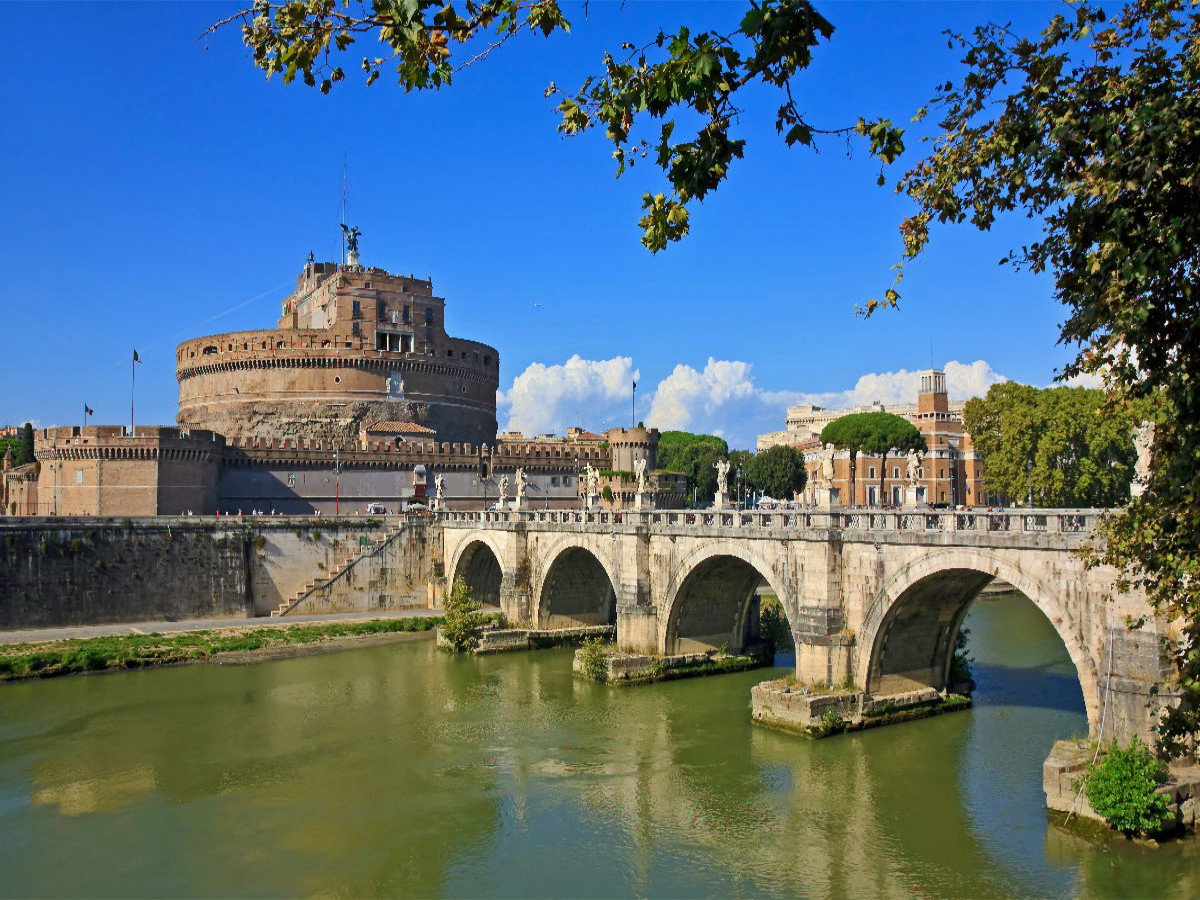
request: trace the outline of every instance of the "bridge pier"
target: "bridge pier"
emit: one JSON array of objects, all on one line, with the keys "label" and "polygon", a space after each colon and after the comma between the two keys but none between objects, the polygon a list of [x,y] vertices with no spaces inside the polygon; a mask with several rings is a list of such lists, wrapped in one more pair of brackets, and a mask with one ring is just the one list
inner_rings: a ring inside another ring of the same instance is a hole
[{"label": "bridge pier", "polygon": [[619,604],[617,611],[617,646],[620,651],[648,655],[655,655],[661,652],[659,633],[660,629],[657,607],[651,605],[631,604]]},{"label": "bridge pier", "polygon": [[854,638],[846,631],[844,612],[839,608],[801,606],[793,619],[793,633],[796,657],[796,676],[799,681],[809,683],[814,682],[831,686],[839,686],[852,682],[854,675]]}]

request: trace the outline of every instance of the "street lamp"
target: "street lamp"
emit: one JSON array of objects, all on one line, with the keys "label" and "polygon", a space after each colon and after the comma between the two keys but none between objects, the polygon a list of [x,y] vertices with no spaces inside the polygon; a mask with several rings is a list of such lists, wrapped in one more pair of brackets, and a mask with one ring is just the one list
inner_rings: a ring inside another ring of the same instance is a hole
[{"label": "street lamp", "polygon": [[740,509],[742,505],[743,466],[740,463],[737,470],[738,493],[738,505]]},{"label": "street lamp", "polygon": [[1026,466],[1028,481],[1028,489],[1027,508],[1032,508],[1032,475],[1033,463],[1031,459],[1027,459]]}]

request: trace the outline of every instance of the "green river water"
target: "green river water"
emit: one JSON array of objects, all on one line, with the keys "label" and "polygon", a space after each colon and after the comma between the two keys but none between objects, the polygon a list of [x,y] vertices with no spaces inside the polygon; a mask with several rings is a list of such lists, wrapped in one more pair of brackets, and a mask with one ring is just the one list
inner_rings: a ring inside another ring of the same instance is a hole
[{"label": "green river water", "polygon": [[772,673],[761,671],[633,688],[604,688],[572,678],[570,650],[461,659],[440,653],[426,640],[249,665],[199,666],[17,684],[0,687],[0,895],[18,897],[363,896],[1200,897],[1200,850],[1192,844],[1149,849],[1118,841],[1099,846],[1046,823],[1039,769],[1053,739],[1087,732],[1079,686],[1062,644],[1034,605],[1016,595],[975,603],[969,619],[979,692],[973,710],[814,743],[750,725],[749,687]]}]

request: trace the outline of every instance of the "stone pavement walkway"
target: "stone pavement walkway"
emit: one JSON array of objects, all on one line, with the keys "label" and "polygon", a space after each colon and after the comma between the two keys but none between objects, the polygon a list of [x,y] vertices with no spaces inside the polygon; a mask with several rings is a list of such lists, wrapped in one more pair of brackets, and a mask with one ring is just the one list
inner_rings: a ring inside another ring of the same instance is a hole
[{"label": "stone pavement walkway", "polygon": [[[281,617],[238,618],[140,622],[6,631],[0,631],[0,644],[29,643],[77,638],[158,632],[164,633],[209,630],[227,628],[283,627],[290,625],[308,623],[352,622],[376,619],[442,616],[442,610],[408,609],[357,613],[341,613],[314,615],[292,615]],[[498,611],[493,608],[485,607],[484,612]]]}]

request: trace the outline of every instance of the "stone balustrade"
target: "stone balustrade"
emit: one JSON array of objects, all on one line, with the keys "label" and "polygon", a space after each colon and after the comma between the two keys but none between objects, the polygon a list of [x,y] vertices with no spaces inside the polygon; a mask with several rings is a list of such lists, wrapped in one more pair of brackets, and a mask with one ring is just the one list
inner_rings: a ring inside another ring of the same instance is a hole
[{"label": "stone balustrade", "polygon": [[437,513],[439,523],[448,527],[477,528],[483,526],[503,527],[522,524],[528,527],[552,526],[648,528],[657,530],[717,529],[734,533],[748,533],[766,530],[867,533],[961,533],[985,535],[1091,534],[1105,511],[1094,509],[1044,509],[1014,511],[894,510],[696,510],[515,510],[443,511]]}]

